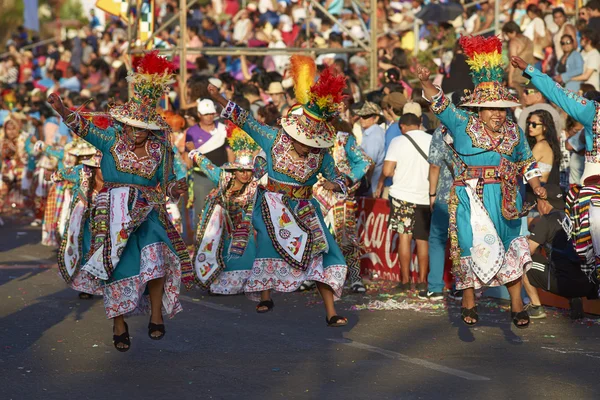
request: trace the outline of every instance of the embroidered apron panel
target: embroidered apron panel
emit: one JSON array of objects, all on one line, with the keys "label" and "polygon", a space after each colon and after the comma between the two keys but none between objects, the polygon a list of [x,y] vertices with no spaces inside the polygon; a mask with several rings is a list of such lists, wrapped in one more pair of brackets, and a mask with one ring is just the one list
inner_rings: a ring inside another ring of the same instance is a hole
[{"label": "embroidered apron panel", "polygon": [[225,266],[222,260],[222,252],[225,216],[225,211],[221,205],[214,203],[209,211],[203,224],[199,227],[196,253],[194,257],[193,264],[196,281],[203,287],[208,288],[213,281],[217,278]]},{"label": "embroidered apron panel", "polygon": [[476,194],[475,187],[477,183],[477,179],[467,180],[465,188],[470,201],[471,215],[471,223],[473,235],[473,245],[471,248],[471,254],[473,262],[473,271],[482,282],[487,283],[498,273],[504,261],[505,250],[502,242],[482,202]]},{"label": "embroidered apron panel", "polygon": [[309,264],[309,259],[311,258],[312,240],[312,236],[311,231],[302,225],[284,202],[282,194],[266,192],[264,196],[264,200],[262,204],[262,210],[264,221],[273,244],[278,253],[293,267],[305,271]]}]

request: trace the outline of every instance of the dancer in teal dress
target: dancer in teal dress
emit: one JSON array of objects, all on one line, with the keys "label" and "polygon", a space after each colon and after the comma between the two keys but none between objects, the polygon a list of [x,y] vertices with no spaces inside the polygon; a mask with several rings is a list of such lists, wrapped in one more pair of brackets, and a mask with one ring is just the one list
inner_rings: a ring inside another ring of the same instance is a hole
[{"label": "dancer in teal dress", "polygon": [[107,317],[114,319],[113,338],[116,350],[127,351],[130,347],[130,338],[124,316],[136,312],[151,312],[148,334],[151,339],[158,340],[164,338],[165,330],[162,313],[172,317],[182,309],[179,300],[180,282],[192,283],[191,262],[185,244],[169,219],[165,205],[167,196],[175,200],[188,189],[185,181],[176,181],[173,172],[173,153],[169,138],[170,127],[157,113],[156,104],[172,81],[172,65],[153,51],[134,64],[137,72],[129,75],[128,80],[133,84],[134,96],[125,105],[113,107],[107,115],[97,115],[90,119],[79,113],[67,109],[58,95],[50,94],[48,101],[72,131],[102,152],[101,170],[104,180],[103,191],[96,196],[95,216],[83,229],[92,231],[91,240],[72,261],[68,283],[88,282],[80,288],[96,292],[95,286],[101,286]]},{"label": "dancer in teal dress", "polygon": [[314,83],[316,71],[314,60],[304,56],[292,56],[291,69],[295,82],[296,97],[300,104],[292,108],[285,118],[281,118],[282,130],[261,124],[246,110],[220,96],[217,88],[209,84],[208,89],[214,100],[224,107],[222,116],[231,121],[251,136],[266,153],[268,184],[264,189],[259,189],[253,218],[258,244],[252,273],[245,286],[246,294],[257,300],[261,300],[257,308],[258,313],[271,310],[274,305],[270,297],[270,291],[293,292],[306,280],[315,280],[326,307],[326,319],[329,326],[347,325],[347,319],[336,314],[333,300],[341,295],[347,268],[342,252],[325,226],[318,202],[312,196],[312,188],[321,173],[327,181],[323,184],[327,189],[346,193],[346,181],[336,168],[332,157],[326,149],[334,144],[335,131],[326,120],[335,115],[345,83],[345,77],[334,76],[332,70],[325,70],[318,81]]},{"label": "dancer in teal dress", "polygon": [[188,142],[189,157],[198,168],[205,174],[215,187],[207,197],[197,232],[193,260],[195,279],[197,284],[215,294],[236,294],[244,292],[244,286],[251,274],[256,252],[255,234],[252,222],[257,190],[261,176],[254,176],[254,155],[259,149],[258,145],[240,129],[232,125],[233,129],[229,135],[229,144],[236,157],[235,162],[227,163],[220,167],[215,165],[195,147],[194,142]]},{"label": "dancer in teal dress", "polygon": [[558,84],[550,77],[529,65],[519,57],[512,57],[511,62],[515,68],[523,69],[523,74],[530,79],[532,84],[549,100],[561,108],[569,115],[583,125],[585,138],[585,165],[583,174],[581,178],[582,186],[572,185],[566,200],[566,210],[572,224],[571,234],[575,248],[581,260],[582,270],[592,279],[600,279],[600,103],[582,97]]},{"label": "dancer in teal dress", "polygon": [[[58,254],[58,261],[59,271],[65,281],[70,282],[72,287],[80,291],[79,299],[92,299],[92,293],[102,295],[103,291],[101,286],[95,284],[94,280],[86,279],[86,275],[75,273],[81,266],[83,259],[80,255],[82,248],[90,248],[92,233],[90,227],[90,218],[94,217],[96,197],[103,187],[103,181],[100,163],[102,156],[101,152],[95,150],[92,157],[86,156],[73,167],[61,168],[52,174],[49,180],[55,183],[67,183],[71,186],[72,196],[67,206],[68,210],[66,228],[64,232]],[[87,145],[90,150],[94,148]],[[88,153],[88,148],[83,150]]]},{"label": "dancer in teal dress", "polygon": [[426,98],[432,100],[431,109],[450,132],[455,159],[455,180],[451,190],[449,203],[451,251],[456,288],[463,291],[462,320],[468,325],[474,325],[479,319],[476,308],[474,290],[484,287],[506,285],[510,295],[513,324],[518,328],[526,328],[529,324],[529,317],[523,307],[521,296],[521,277],[531,262],[527,238],[520,235],[521,222],[520,218],[525,211],[519,191],[518,176],[524,176],[538,197],[545,198],[546,193],[539,180],[541,175],[524,135],[516,123],[506,119],[506,109],[520,105],[500,83],[504,73],[501,60],[501,41],[496,37],[485,38],[477,37],[461,37],[460,42],[466,54],[476,88],[463,107],[477,108],[477,114],[456,108],[446,96],[429,81],[429,71],[419,65],[418,72]]},{"label": "dancer in teal dress", "polygon": [[345,130],[337,132],[335,143],[332,149],[332,155],[338,169],[351,184],[345,197],[325,189],[318,182],[313,189],[314,196],[318,201],[327,223],[338,244],[341,248],[348,266],[348,279],[350,283],[350,289],[355,293],[365,293],[366,289],[360,275],[360,263],[361,249],[357,229],[357,202],[355,194],[360,185],[361,180],[372,166],[373,162],[357,143],[349,124],[345,126],[343,121],[335,121],[336,128]]}]

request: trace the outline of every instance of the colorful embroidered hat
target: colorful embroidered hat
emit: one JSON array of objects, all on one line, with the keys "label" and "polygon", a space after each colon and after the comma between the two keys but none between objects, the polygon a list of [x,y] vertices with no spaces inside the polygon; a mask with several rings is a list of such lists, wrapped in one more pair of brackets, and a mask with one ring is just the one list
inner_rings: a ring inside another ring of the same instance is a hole
[{"label": "colorful embroidered hat", "polygon": [[129,101],[124,105],[112,107],[109,112],[112,117],[125,124],[142,129],[157,130],[168,129],[169,125],[164,120],[158,113],[157,106],[158,102],[168,89],[169,85],[174,82],[173,75],[174,68],[173,64],[166,59],[158,55],[158,50],[155,50],[138,59],[134,60],[133,66],[134,72],[129,73],[127,79],[133,86],[133,95]]},{"label": "colorful embroidered hat", "polygon": [[229,145],[236,157],[234,162],[224,164],[221,168],[228,171],[239,170],[254,170],[254,156],[260,148],[256,142],[246,133],[243,130],[231,123],[228,123],[227,128],[227,134]]},{"label": "colorful embroidered hat", "polygon": [[96,168],[100,168],[101,164],[102,156],[102,152],[96,149],[95,153],[91,157],[87,158],[81,162],[81,164]]},{"label": "colorful embroidered hat", "polygon": [[344,98],[342,92],[346,85],[346,78],[342,75],[336,75],[332,67],[325,69],[315,84],[316,67],[315,62],[311,57],[295,55],[290,58],[290,71],[295,83],[295,93],[298,104],[290,108],[288,114],[281,119],[281,125],[287,134],[305,145],[317,148],[327,148],[333,146],[336,132],[328,121],[337,114],[338,107]]},{"label": "colorful embroidered hat", "polygon": [[464,51],[467,59],[466,61],[471,70],[471,76],[475,87],[472,93],[469,94],[462,106],[467,107],[492,108],[504,108],[517,107],[521,105],[502,83],[504,76],[504,70],[502,60],[502,41],[496,36],[489,37],[477,36],[461,36],[459,42]]}]

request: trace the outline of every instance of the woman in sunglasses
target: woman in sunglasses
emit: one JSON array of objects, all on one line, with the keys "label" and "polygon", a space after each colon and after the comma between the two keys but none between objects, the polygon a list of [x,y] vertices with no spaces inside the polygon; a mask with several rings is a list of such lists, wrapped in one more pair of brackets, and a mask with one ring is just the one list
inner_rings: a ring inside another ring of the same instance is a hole
[{"label": "woman in sunglasses", "polygon": [[563,54],[559,60],[555,68],[555,75],[554,80],[563,85],[567,89],[577,93],[580,88],[580,81],[576,81],[571,79],[582,74],[583,73],[584,61],[580,53],[576,49],[576,44],[573,37],[570,35],[566,34],[561,37],[560,44]]},{"label": "woman in sunglasses", "polygon": [[[561,156],[560,145],[554,121],[551,114],[547,111],[543,110],[536,110],[529,114],[526,124],[526,131],[527,139],[533,155],[542,174],[540,178],[542,184],[550,183],[559,185],[560,181],[560,160]],[[528,185],[526,188],[527,201],[533,204],[536,200],[533,190]],[[532,210],[528,215],[528,224],[538,215],[537,211]]]}]

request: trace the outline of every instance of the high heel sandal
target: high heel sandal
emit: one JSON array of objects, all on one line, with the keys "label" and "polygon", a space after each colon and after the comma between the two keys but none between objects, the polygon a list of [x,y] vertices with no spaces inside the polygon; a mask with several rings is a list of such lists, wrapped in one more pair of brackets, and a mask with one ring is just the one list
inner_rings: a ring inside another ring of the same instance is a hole
[{"label": "high heel sandal", "polygon": [[[130,338],[127,323],[125,323],[125,326],[126,330],[123,334],[119,335],[114,335],[114,326],[113,329],[113,343],[115,348],[120,352],[125,352],[129,350],[131,346]],[[119,344],[123,344],[127,346],[128,347],[118,347]]]}]

